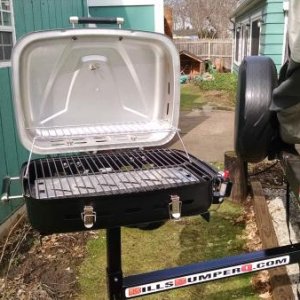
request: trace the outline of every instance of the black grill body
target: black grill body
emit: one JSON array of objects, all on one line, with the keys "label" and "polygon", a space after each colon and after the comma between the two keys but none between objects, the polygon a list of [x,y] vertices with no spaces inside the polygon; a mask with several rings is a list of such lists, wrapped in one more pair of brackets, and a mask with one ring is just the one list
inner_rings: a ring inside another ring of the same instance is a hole
[{"label": "black grill body", "polygon": [[162,149],[152,150],[125,150],[117,152],[66,156],[60,157],[36,159],[24,164],[22,171],[24,193],[29,218],[33,227],[44,234],[86,230],[83,220],[84,207],[92,207],[96,218],[93,225],[93,229],[132,225],[150,222],[164,221],[170,218],[171,214],[172,197],[179,197],[181,204],[181,216],[187,216],[206,213],[212,202],[214,183],[218,176],[217,171],[207,164],[178,150]]}]

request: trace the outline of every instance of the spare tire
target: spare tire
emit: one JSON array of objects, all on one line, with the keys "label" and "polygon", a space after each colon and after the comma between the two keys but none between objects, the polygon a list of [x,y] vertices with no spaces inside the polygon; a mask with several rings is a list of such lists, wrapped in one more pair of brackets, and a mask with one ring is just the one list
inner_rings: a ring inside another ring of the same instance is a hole
[{"label": "spare tire", "polygon": [[234,140],[236,154],[244,161],[256,163],[263,160],[270,153],[271,143],[278,137],[278,122],[275,113],[269,110],[272,98],[272,91],[277,85],[277,73],[276,68],[273,62],[270,58],[261,56],[251,56],[244,59],[240,66],[239,70],[235,118],[235,135]]}]

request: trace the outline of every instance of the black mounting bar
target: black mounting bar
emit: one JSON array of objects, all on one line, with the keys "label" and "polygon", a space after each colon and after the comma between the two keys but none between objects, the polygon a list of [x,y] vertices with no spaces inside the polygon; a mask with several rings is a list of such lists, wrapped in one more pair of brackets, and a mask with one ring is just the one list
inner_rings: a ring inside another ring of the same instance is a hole
[{"label": "black mounting bar", "polygon": [[113,299],[115,300],[119,299],[123,299],[122,294],[122,283],[123,277],[121,265],[121,227],[106,229],[107,253],[107,283],[108,289],[109,299]]},{"label": "black mounting bar", "polygon": [[108,292],[110,300],[118,300],[129,299],[174,289],[221,279],[240,275],[252,272],[264,270],[295,263],[300,262],[300,243],[259,251],[208,261],[162,270],[125,277],[122,276],[121,257],[121,232],[120,228],[114,228],[112,229],[107,229],[107,260]]}]

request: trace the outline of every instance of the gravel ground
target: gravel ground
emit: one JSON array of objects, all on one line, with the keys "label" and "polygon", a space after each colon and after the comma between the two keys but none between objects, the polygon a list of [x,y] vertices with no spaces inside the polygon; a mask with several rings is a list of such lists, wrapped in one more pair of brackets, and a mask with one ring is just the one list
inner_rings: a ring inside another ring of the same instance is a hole
[{"label": "gravel ground", "polygon": [[[278,242],[280,246],[285,245],[292,243],[296,243],[300,242],[300,233],[299,229],[300,221],[300,210],[299,203],[291,194],[290,201],[290,214],[289,227],[290,231],[288,230],[286,214],[286,190],[282,189],[264,188],[264,192],[266,197],[270,213],[272,218],[275,231],[277,236]],[[292,283],[292,286],[295,297],[295,299],[298,299],[297,294],[297,288],[300,292],[299,275],[299,264],[295,264],[287,266],[287,271]]]}]

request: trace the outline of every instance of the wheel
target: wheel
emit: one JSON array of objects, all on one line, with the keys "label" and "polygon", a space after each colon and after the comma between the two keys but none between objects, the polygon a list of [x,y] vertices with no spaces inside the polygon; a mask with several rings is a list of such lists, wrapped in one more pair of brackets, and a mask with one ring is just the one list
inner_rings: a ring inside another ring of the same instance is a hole
[{"label": "wheel", "polygon": [[255,163],[261,161],[269,155],[273,150],[271,146],[279,135],[278,124],[276,113],[269,110],[272,98],[272,91],[277,85],[277,73],[276,68],[273,62],[270,58],[261,56],[251,56],[244,59],[240,66],[239,71],[235,117],[235,135],[234,140],[236,154],[244,161]]}]

